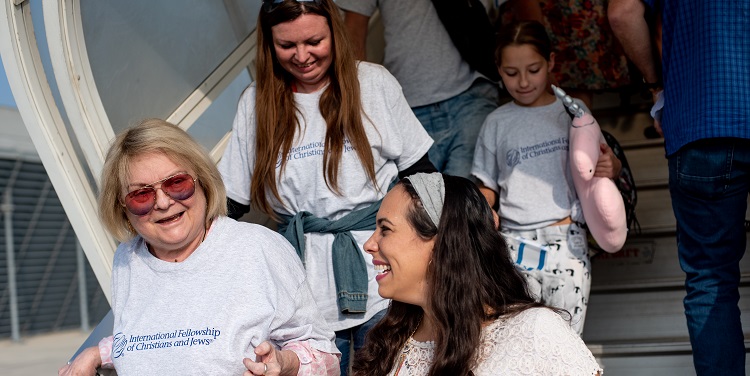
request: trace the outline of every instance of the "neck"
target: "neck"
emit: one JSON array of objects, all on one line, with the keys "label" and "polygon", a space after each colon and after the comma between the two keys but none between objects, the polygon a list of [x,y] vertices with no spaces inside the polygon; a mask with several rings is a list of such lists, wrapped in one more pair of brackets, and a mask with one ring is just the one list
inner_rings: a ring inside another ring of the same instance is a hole
[{"label": "neck", "polygon": [[185,247],[183,248],[171,250],[161,250],[155,249],[152,245],[147,242],[146,243],[148,251],[155,257],[161,260],[171,262],[181,262],[187,259],[198,247],[205,239],[208,229],[204,228],[203,232]]},{"label": "neck", "polygon": [[147,243],[148,250],[153,256],[163,261],[174,262],[181,262],[187,259],[197,248],[197,246],[186,249],[169,251],[158,251],[154,250],[152,246]]},{"label": "neck", "polygon": [[413,339],[420,342],[432,341],[436,341],[436,327],[430,315],[427,314],[427,311],[424,311],[421,321],[419,326],[412,336]]}]

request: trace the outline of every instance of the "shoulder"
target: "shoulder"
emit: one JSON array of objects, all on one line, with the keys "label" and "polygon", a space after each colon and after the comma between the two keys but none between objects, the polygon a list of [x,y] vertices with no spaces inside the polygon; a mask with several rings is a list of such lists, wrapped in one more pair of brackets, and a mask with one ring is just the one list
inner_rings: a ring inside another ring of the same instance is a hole
[{"label": "shoulder", "polygon": [[135,255],[135,250],[143,243],[141,236],[136,236],[132,238],[119,244],[116,250],[114,255],[113,262],[115,266],[125,264]]},{"label": "shoulder", "polygon": [[[236,220],[224,216],[217,218],[215,229],[217,232],[217,236],[226,237],[237,243],[244,243],[251,249],[251,244],[256,244],[261,246],[265,246],[269,244],[278,244],[280,241],[282,244],[287,241],[278,233],[260,225]],[[245,243],[251,241],[253,243]]]},{"label": "shoulder", "polygon": [[255,82],[253,82],[242,92],[237,105],[237,110],[234,123],[234,128],[240,128],[247,127],[250,123],[254,122],[254,116],[250,116],[255,113],[255,101],[257,88]]},{"label": "shoulder", "polygon": [[227,250],[232,249],[237,253],[237,257],[255,262],[258,258],[262,258],[277,265],[288,265],[283,268],[296,271],[302,265],[293,247],[281,234],[261,225],[239,221],[226,217],[220,217],[216,220],[216,224],[209,234],[217,239],[213,246],[221,247]]},{"label": "shoulder", "polygon": [[486,130],[493,129],[497,129],[499,125],[506,124],[512,122],[512,116],[517,112],[518,106],[511,102],[509,102],[497,108],[488,114],[484,122],[485,128]]},{"label": "shoulder", "polygon": [[[594,375],[601,370],[593,356],[579,336],[571,328],[568,322],[556,312],[547,308],[531,308],[511,316],[500,318],[485,328],[479,359],[485,369],[502,369],[506,371],[513,371],[515,367],[536,373],[555,375],[573,374],[580,375]],[[515,352],[518,348],[524,348],[522,355]],[[537,361],[541,358],[547,359],[543,365]],[[515,362],[510,362],[511,356]]]},{"label": "shoulder", "polygon": [[400,86],[395,78],[384,66],[377,64],[364,61],[358,61],[357,64],[359,81],[361,86],[372,85],[393,85]]},{"label": "shoulder", "polygon": [[240,103],[245,104],[254,104],[255,97],[257,88],[255,82],[253,82],[249,85],[248,85],[242,93],[240,97]]},{"label": "shoulder", "polygon": [[541,307],[537,308],[531,308],[510,316],[498,318],[494,323],[490,324],[490,328],[495,326],[532,333],[541,330],[549,329],[566,331],[570,325],[563,319],[559,313],[548,308]]},{"label": "shoulder", "polygon": [[498,121],[503,119],[507,115],[517,113],[523,108],[511,101],[504,104],[499,107],[493,111],[488,115],[488,119],[492,118]]},{"label": "shoulder", "polygon": [[336,3],[339,7],[345,11],[351,11],[362,14],[369,17],[373,14],[375,10],[378,6],[378,0],[337,0]]}]

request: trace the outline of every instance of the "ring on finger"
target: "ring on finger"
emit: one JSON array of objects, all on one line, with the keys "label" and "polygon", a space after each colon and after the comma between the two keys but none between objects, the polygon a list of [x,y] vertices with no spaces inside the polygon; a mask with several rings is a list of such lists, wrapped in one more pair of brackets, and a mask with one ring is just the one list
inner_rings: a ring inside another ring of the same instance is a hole
[{"label": "ring on finger", "polygon": [[266,363],[262,363],[264,364],[264,370],[262,374],[265,375],[266,375],[267,369],[267,365]]}]

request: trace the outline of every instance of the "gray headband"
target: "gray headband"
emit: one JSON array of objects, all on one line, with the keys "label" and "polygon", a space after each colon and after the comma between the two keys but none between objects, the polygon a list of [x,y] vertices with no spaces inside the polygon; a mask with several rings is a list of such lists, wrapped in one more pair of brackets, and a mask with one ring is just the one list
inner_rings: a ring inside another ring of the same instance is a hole
[{"label": "gray headband", "polygon": [[417,173],[407,177],[416,191],[424,208],[437,228],[442,213],[445,195],[445,189],[443,177],[441,173]]}]

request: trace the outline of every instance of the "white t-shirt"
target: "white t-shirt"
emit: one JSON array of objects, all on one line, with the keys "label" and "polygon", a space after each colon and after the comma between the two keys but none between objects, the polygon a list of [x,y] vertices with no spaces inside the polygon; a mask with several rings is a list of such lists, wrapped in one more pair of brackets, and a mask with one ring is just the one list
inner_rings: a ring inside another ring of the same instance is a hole
[{"label": "white t-shirt", "polygon": [[[508,318],[501,318],[483,328],[480,346],[476,354],[476,365],[472,370],[475,376],[518,375],[539,375],[552,376],[575,375],[584,376],[601,374],[602,370],[583,341],[557,313],[547,308],[532,308]],[[388,375],[392,376],[398,371],[398,376],[426,376],[432,364],[434,357],[434,342],[418,342],[410,338],[401,353],[406,355],[403,361],[395,365]]]},{"label": "white t-shirt", "polygon": [[[360,61],[358,70],[364,114],[363,122],[371,147],[378,186],[374,188],[366,175],[358,157],[347,140],[340,164],[339,187],[342,195],[337,195],[326,187],[323,172],[323,154],[326,124],[319,110],[319,100],[323,90],[310,94],[295,93],[294,97],[300,112],[301,133],[297,134],[284,171],[278,182],[278,189],[283,205],[268,195],[274,210],[282,214],[293,215],[301,211],[307,211],[320,218],[336,220],[352,211],[364,208],[383,198],[390,184],[398,176],[398,172],[411,166],[427,153],[433,142],[409,107],[395,78],[382,66]],[[332,265],[332,244],[335,237],[331,234],[307,233],[305,237],[305,264],[308,281],[324,317],[334,330],[341,330],[361,324],[388,305],[388,301],[378,296],[374,268],[369,255],[362,250],[368,269],[369,290],[366,314],[340,314],[336,301],[336,290]],[[246,205],[250,204],[250,187],[255,161],[255,86],[251,85],[241,97],[228,146],[219,165],[229,198]],[[352,234],[360,248],[371,235],[372,231],[353,231]]]},{"label": "white t-shirt", "polygon": [[427,105],[451,98],[468,89],[476,78],[482,75],[475,71],[465,62],[456,48],[430,0],[336,0],[337,5],[343,9],[355,12],[370,17],[378,8],[381,14],[384,30],[385,47],[383,64],[398,80],[403,86],[405,96],[412,107]]},{"label": "white t-shirt", "polygon": [[141,236],[119,245],[114,258],[113,283],[114,340],[112,350],[112,360],[119,375],[178,375],[241,374],[246,370],[242,362],[244,357],[255,359],[254,348],[267,339],[280,348],[294,341],[307,341],[312,348],[329,353],[338,353],[334,340],[334,334],[320,314],[305,279],[301,263],[291,245],[280,235],[264,227],[220,217],[213,224],[205,239],[187,259],[178,263],[163,261],[150,254]]},{"label": "white t-shirt", "polygon": [[510,230],[530,230],[546,227],[570,215],[574,221],[584,221],[573,183],[568,159],[569,151],[569,130],[571,126],[571,118],[560,100],[556,99],[552,104],[538,107],[526,107],[510,102],[493,111],[486,119],[479,134],[471,173],[487,187],[498,193],[499,211],[502,228]]}]

